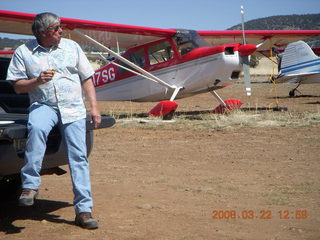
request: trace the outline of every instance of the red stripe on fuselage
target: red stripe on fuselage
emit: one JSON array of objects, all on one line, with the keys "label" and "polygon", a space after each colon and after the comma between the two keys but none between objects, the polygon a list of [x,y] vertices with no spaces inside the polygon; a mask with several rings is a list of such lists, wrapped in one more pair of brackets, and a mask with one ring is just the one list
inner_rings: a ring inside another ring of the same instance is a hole
[{"label": "red stripe on fuselage", "polygon": [[[237,44],[231,44],[213,47],[204,47],[198,48],[193,50],[188,53],[181,56],[174,50],[175,54],[173,58],[165,62],[153,65],[152,66],[148,63],[144,69],[150,72],[156,71],[164,68],[171,67],[198,59],[218,54],[225,52],[226,48],[233,48],[233,52],[238,51],[240,44],[236,43]],[[119,67],[111,63],[97,70],[95,74],[94,83],[96,87],[102,86],[107,84],[125,79],[135,76],[135,74],[130,72],[126,72],[120,76],[119,73]],[[123,55],[124,57],[128,54],[139,49],[146,49],[146,44],[129,50]],[[119,63],[119,61],[117,60],[114,62]]]}]

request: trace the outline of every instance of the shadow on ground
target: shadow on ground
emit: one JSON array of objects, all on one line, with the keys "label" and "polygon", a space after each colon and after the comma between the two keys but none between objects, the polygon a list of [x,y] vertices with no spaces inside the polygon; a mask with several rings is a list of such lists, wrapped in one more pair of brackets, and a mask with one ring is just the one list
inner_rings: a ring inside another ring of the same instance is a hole
[{"label": "shadow on ground", "polygon": [[4,232],[6,234],[12,234],[19,233],[26,227],[20,227],[13,225],[16,220],[28,220],[42,221],[44,220],[49,222],[60,223],[74,224],[74,222],[59,218],[59,215],[50,214],[50,213],[62,208],[65,208],[73,205],[69,204],[71,203],[56,201],[47,200],[43,200],[37,199],[34,206],[28,207],[21,207],[17,206],[17,201],[9,201],[1,203],[0,222],[0,232]]}]

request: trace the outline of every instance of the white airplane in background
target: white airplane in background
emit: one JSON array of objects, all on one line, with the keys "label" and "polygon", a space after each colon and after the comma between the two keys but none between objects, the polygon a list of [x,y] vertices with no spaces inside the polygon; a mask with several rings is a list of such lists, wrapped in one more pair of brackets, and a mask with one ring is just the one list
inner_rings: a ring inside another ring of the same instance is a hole
[{"label": "white airplane in background", "polygon": [[303,41],[299,41],[292,43],[288,44],[283,53],[281,53],[280,58],[281,58],[279,75],[275,79],[276,83],[289,82],[299,84],[289,92],[289,96],[293,97],[297,89],[301,84],[314,83],[320,83],[320,59],[309,46],[308,44]]},{"label": "white airplane in background", "polygon": [[[320,30],[295,30],[278,31],[274,30],[268,31],[260,30],[244,31],[202,31],[167,29],[151,28],[74,19],[65,18],[61,17],[61,24],[64,30],[64,37],[70,38],[81,44],[95,45],[105,53],[100,54],[107,63],[104,67],[96,70],[94,80],[98,100],[160,101],[148,114],[154,116],[162,116],[166,119],[171,118],[178,105],[173,99],[188,97],[199,93],[210,92],[220,101],[220,110],[238,107],[243,103],[235,99],[223,101],[218,95],[215,90],[228,86],[239,79],[240,73],[244,69],[245,88],[249,97],[251,93],[249,66],[249,56],[258,48],[262,50],[274,47],[282,47],[291,42],[320,35]],[[35,14],[15,12],[0,10],[0,32],[17,34],[32,35],[31,26]],[[127,49],[123,54],[119,54],[109,49]],[[105,54],[113,56],[116,60],[108,60]]]}]

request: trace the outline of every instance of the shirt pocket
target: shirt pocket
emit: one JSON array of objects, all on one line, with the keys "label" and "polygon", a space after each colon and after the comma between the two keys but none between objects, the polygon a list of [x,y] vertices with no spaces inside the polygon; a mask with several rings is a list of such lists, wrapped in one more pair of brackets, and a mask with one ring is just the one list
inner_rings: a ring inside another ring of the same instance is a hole
[{"label": "shirt pocket", "polygon": [[54,60],[54,64],[55,64],[57,69],[62,69],[67,70],[70,74],[74,74],[77,70],[78,57],[75,51],[73,51],[66,49],[61,49],[53,56]]}]

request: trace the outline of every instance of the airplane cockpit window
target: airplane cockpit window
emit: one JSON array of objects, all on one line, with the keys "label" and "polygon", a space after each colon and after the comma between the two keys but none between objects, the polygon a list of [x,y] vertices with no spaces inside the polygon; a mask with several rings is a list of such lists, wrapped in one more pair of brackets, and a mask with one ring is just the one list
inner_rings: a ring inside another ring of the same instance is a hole
[{"label": "airplane cockpit window", "polygon": [[152,65],[167,61],[173,58],[173,55],[174,53],[171,45],[170,42],[166,41],[150,47],[149,46],[148,53],[149,57],[150,65]]},{"label": "airplane cockpit window", "polygon": [[[145,66],[145,62],[144,49],[140,49],[138,50],[133,52],[126,56],[125,57],[126,59],[142,68],[146,67]],[[119,74],[123,74],[128,72],[128,71],[122,68],[119,68]],[[121,65],[127,68],[132,69],[135,71],[133,68],[122,62],[120,62],[120,66]]]},{"label": "airplane cockpit window", "polygon": [[199,34],[195,31],[189,30],[178,30],[176,35],[175,38],[174,38],[177,44],[178,52],[179,50],[180,55],[182,55],[186,54],[195,49],[202,47],[208,47],[209,45],[206,41],[201,38]]}]

